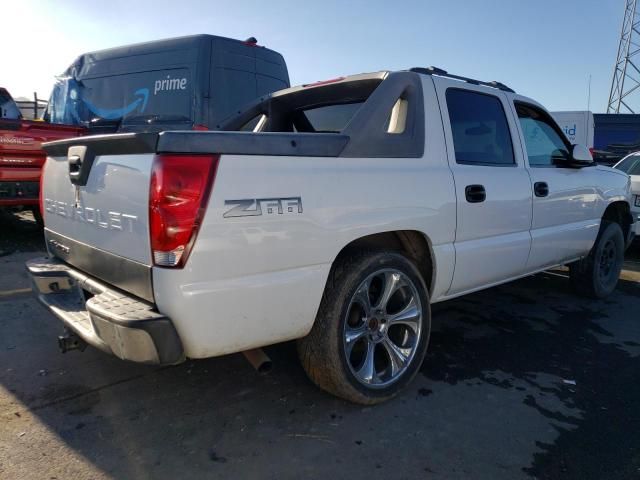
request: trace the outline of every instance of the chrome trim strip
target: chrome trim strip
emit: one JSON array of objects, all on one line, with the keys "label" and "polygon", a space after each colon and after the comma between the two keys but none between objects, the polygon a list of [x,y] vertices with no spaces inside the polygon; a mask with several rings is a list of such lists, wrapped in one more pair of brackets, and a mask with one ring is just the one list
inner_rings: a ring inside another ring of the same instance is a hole
[{"label": "chrome trim strip", "polygon": [[129,259],[119,256],[74,240],[45,228],[45,240],[47,248],[50,254],[86,273],[118,288],[150,302],[154,304],[151,267]]}]

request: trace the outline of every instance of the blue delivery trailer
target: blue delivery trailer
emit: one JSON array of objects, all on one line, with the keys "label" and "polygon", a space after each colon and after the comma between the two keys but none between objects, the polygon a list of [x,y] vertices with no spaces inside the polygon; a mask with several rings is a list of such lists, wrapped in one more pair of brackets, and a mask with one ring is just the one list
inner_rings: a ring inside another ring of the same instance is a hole
[{"label": "blue delivery trailer", "polygon": [[628,154],[633,152],[640,151],[640,114],[594,114],[594,159],[599,163],[610,165],[614,164]]}]

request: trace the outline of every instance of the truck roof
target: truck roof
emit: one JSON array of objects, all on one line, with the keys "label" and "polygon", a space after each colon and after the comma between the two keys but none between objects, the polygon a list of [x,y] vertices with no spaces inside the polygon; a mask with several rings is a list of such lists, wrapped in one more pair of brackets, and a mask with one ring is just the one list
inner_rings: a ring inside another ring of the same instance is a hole
[{"label": "truck roof", "polygon": [[425,75],[433,75],[450,78],[472,84],[490,87],[512,93],[516,92],[506,85],[497,81],[483,81],[472,78],[449,73],[445,70],[432,66],[429,67],[416,67],[409,69],[409,71]]},{"label": "truck roof", "polygon": [[[95,67],[97,63],[106,61],[112,65],[120,59],[130,58],[136,56],[144,56],[148,57],[158,53],[163,55],[162,63],[172,62],[183,63],[187,60],[180,52],[199,49],[213,42],[232,50],[244,48],[251,48],[255,53],[256,57],[267,62],[285,65],[285,61],[281,54],[265,47],[257,45],[251,42],[208,34],[198,34],[194,35],[157,40],[84,53],[76,58],[62,75],[84,76],[102,73]],[[172,56],[173,51],[176,55]]]},{"label": "truck roof", "polygon": [[238,45],[249,46],[279,54],[278,53],[263,46],[259,46],[246,41],[208,34],[197,34],[193,35],[168,38],[143,42],[89,52],[79,56],[90,56],[96,60],[119,58],[120,57],[151,53],[158,51],[166,51],[174,49],[181,50],[187,48],[199,46],[203,41],[216,39],[226,42],[231,42]]}]

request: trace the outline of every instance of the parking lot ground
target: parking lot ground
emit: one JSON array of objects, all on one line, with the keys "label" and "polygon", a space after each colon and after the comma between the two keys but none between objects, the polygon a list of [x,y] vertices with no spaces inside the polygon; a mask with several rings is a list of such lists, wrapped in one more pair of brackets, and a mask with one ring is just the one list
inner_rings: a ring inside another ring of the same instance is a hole
[{"label": "parking lot ground", "polygon": [[428,356],[415,382],[398,398],[380,406],[364,408],[338,400],[316,389],[306,378],[291,343],[267,348],[274,361],[274,371],[265,377],[255,373],[240,354],[161,368],[123,362],[90,348],[83,352],[58,353],[56,341],[61,326],[39,306],[29,291],[23,261],[42,252],[41,236],[27,215],[0,215],[0,479],[201,479],[208,478],[327,479],[502,478],[581,479],[640,479],[640,251],[630,251],[619,289],[606,301],[591,301],[572,294],[564,271],[550,272],[434,306],[433,331]]}]

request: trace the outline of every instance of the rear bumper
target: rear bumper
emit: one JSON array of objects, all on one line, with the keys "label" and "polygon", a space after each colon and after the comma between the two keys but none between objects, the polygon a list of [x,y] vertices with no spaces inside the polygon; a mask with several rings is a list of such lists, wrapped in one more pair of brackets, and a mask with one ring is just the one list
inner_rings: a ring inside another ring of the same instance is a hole
[{"label": "rear bumper", "polygon": [[32,287],[41,303],[62,321],[64,325],[89,344],[122,359],[149,364],[175,364],[184,360],[184,353],[181,341],[170,319],[154,310],[151,304],[112,288],[55,259],[42,257],[30,260],[26,265],[32,281]]}]

